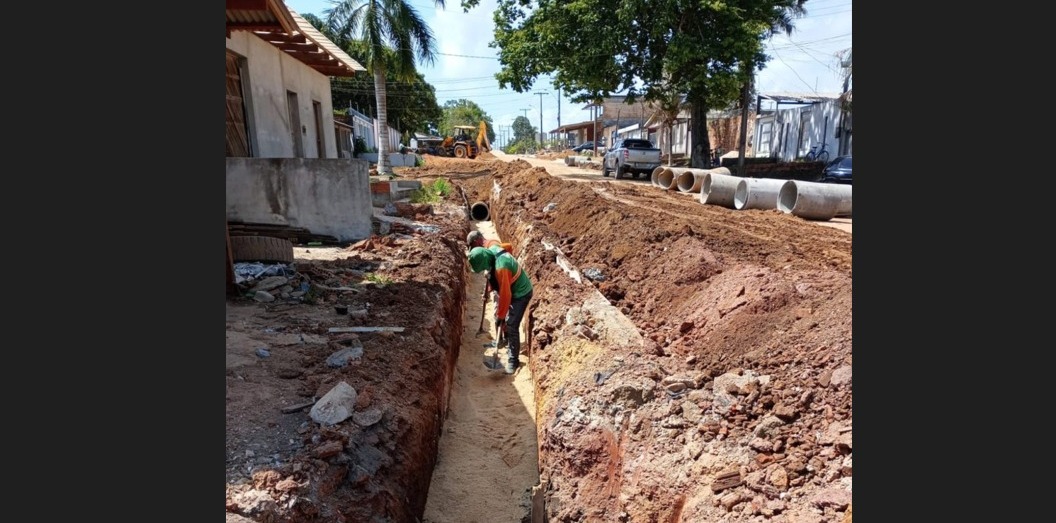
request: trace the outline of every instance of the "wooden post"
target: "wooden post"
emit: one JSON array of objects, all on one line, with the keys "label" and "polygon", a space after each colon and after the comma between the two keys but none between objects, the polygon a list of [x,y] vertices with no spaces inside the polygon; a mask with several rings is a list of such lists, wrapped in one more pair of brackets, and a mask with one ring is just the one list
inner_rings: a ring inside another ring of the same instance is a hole
[{"label": "wooden post", "polygon": [[226,291],[228,296],[237,296],[238,290],[235,280],[233,254],[230,239],[229,227],[225,220],[226,252]]}]

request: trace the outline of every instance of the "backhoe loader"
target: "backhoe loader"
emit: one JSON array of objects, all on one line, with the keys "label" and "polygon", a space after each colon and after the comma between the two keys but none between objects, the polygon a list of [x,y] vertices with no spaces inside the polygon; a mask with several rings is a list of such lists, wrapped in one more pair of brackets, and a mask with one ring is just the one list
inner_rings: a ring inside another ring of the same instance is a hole
[{"label": "backhoe loader", "polygon": [[456,133],[454,137],[446,137],[442,143],[436,148],[441,156],[453,156],[459,158],[475,159],[480,152],[491,151],[491,145],[487,138],[486,129],[486,122],[480,121],[479,130],[475,139],[472,138],[470,133],[478,128],[471,126],[452,126]]}]

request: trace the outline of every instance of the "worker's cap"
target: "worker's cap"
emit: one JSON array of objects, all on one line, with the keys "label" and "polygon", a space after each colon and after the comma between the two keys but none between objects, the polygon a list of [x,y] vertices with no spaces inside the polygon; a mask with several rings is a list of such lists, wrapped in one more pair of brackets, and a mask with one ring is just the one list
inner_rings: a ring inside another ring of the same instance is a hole
[{"label": "worker's cap", "polygon": [[486,248],[480,247],[474,247],[470,252],[468,256],[471,268],[474,273],[478,273],[490,267],[494,259],[494,253]]},{"label": "worker's cap", "polygon": [[483,239],[484,241],[483,234],[479,231],[471,231],[467,236],[466,241],[467,245],[473,246],[475,242],[480,242],[481,245],[483,245]]}]

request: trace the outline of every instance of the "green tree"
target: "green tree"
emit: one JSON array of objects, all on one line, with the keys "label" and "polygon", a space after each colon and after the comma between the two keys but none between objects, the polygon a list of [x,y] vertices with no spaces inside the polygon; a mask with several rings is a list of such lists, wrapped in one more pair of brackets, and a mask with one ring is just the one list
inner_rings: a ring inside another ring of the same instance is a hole
[{"label": "green tree", "polygon": [[[364,65],[373,75],[378,119],[380,123],[379,134],[377,172],[384,175],[393,173],[388,158],[389,150],[387,93],[386,84],[387,72],[391,70],[396,79],[402,81],[413,81],[416,77],[415,58],[431,64],[435,61],[435,39],[431,30],[407,0],[335,0],[324,12],[328,26],[337,39],[334,44],[348,44],[352,41],[362,42],[364,51]],[[445,7],[445,0],[434,0],[436,6]]]},{"label": "green tree", "polygon": [[458,125],[466,125],[478,127],[482,120],[486,123],[486,132],[489,142],[494,142],[495,134],[493,128],[492,118],[480,107],[476,103],[466,99],[448,100],[441,109],[443,114],[440,120],[439,131],[440,136],[454,136],[453,126]]},{"label": "green tree", "polygon": [[[564,90],[576,102],[593,102],[617,93],[627,94],[627,103],[635,103],[637,98],[660,102],[671,112],[673,95],[684,94],[692,115],[691,146],[692,166],[703,167],[710,154],[706,115],[710,108],[725,108],[738,101],[751,74],[769,59],[763,52],[763,41],[777,30],[791,32],[791,19],[804,13],[804,0],[617,0],[499,0],[495,14],[495,38],[491,45],[498,48],[501,70],[496,76],[500,85],[521,92],[529,91],[538,75],[552,73],[555,86]],[[479,0],[461,0],[464,11],[479,5]]]},{"label": "green tree", "polygon": [[[427,82],[421,73],[417,73],[412,81],[400,81],[390,69],[386,74],[386,83],[388,106],[388,117],[393,127],[403,135],[412,135],[416,132],[435,133],[442,115],[442,111],[436,100],[435,88]],[[335,110],[343,111],[350,106],[370,117],[376,117],[376,94],[372,77],[360,75],[350,77],[342,77],[331,79],[331,94]],[[366,61],[366,47],[364,43],[356,41],[346,41],[335,34],[323,21],[313,14],[304,14],[303,17],[352,57],[361,63]]]},{"label": "green tree", "polygon": [[528,118],[524,116],[517,116],[512,123],[513,138],[513,142],[523,142],[521,143],[535,142],[537,134],[536,130],[531,124]]}]

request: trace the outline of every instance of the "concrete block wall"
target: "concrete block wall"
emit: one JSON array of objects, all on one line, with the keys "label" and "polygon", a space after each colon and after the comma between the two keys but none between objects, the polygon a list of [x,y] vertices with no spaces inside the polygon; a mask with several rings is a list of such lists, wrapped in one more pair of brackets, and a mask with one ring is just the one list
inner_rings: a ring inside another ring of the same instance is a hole
[{"label": "concrete block wall", "polygon": [[371,233],[372,202],[367,161],[355,159],[261,158],[226,158],[226,207],[228,221],[283,225],[302,227],[316,234],[335,236],[340,241],[356,241],[369,237]]}]

